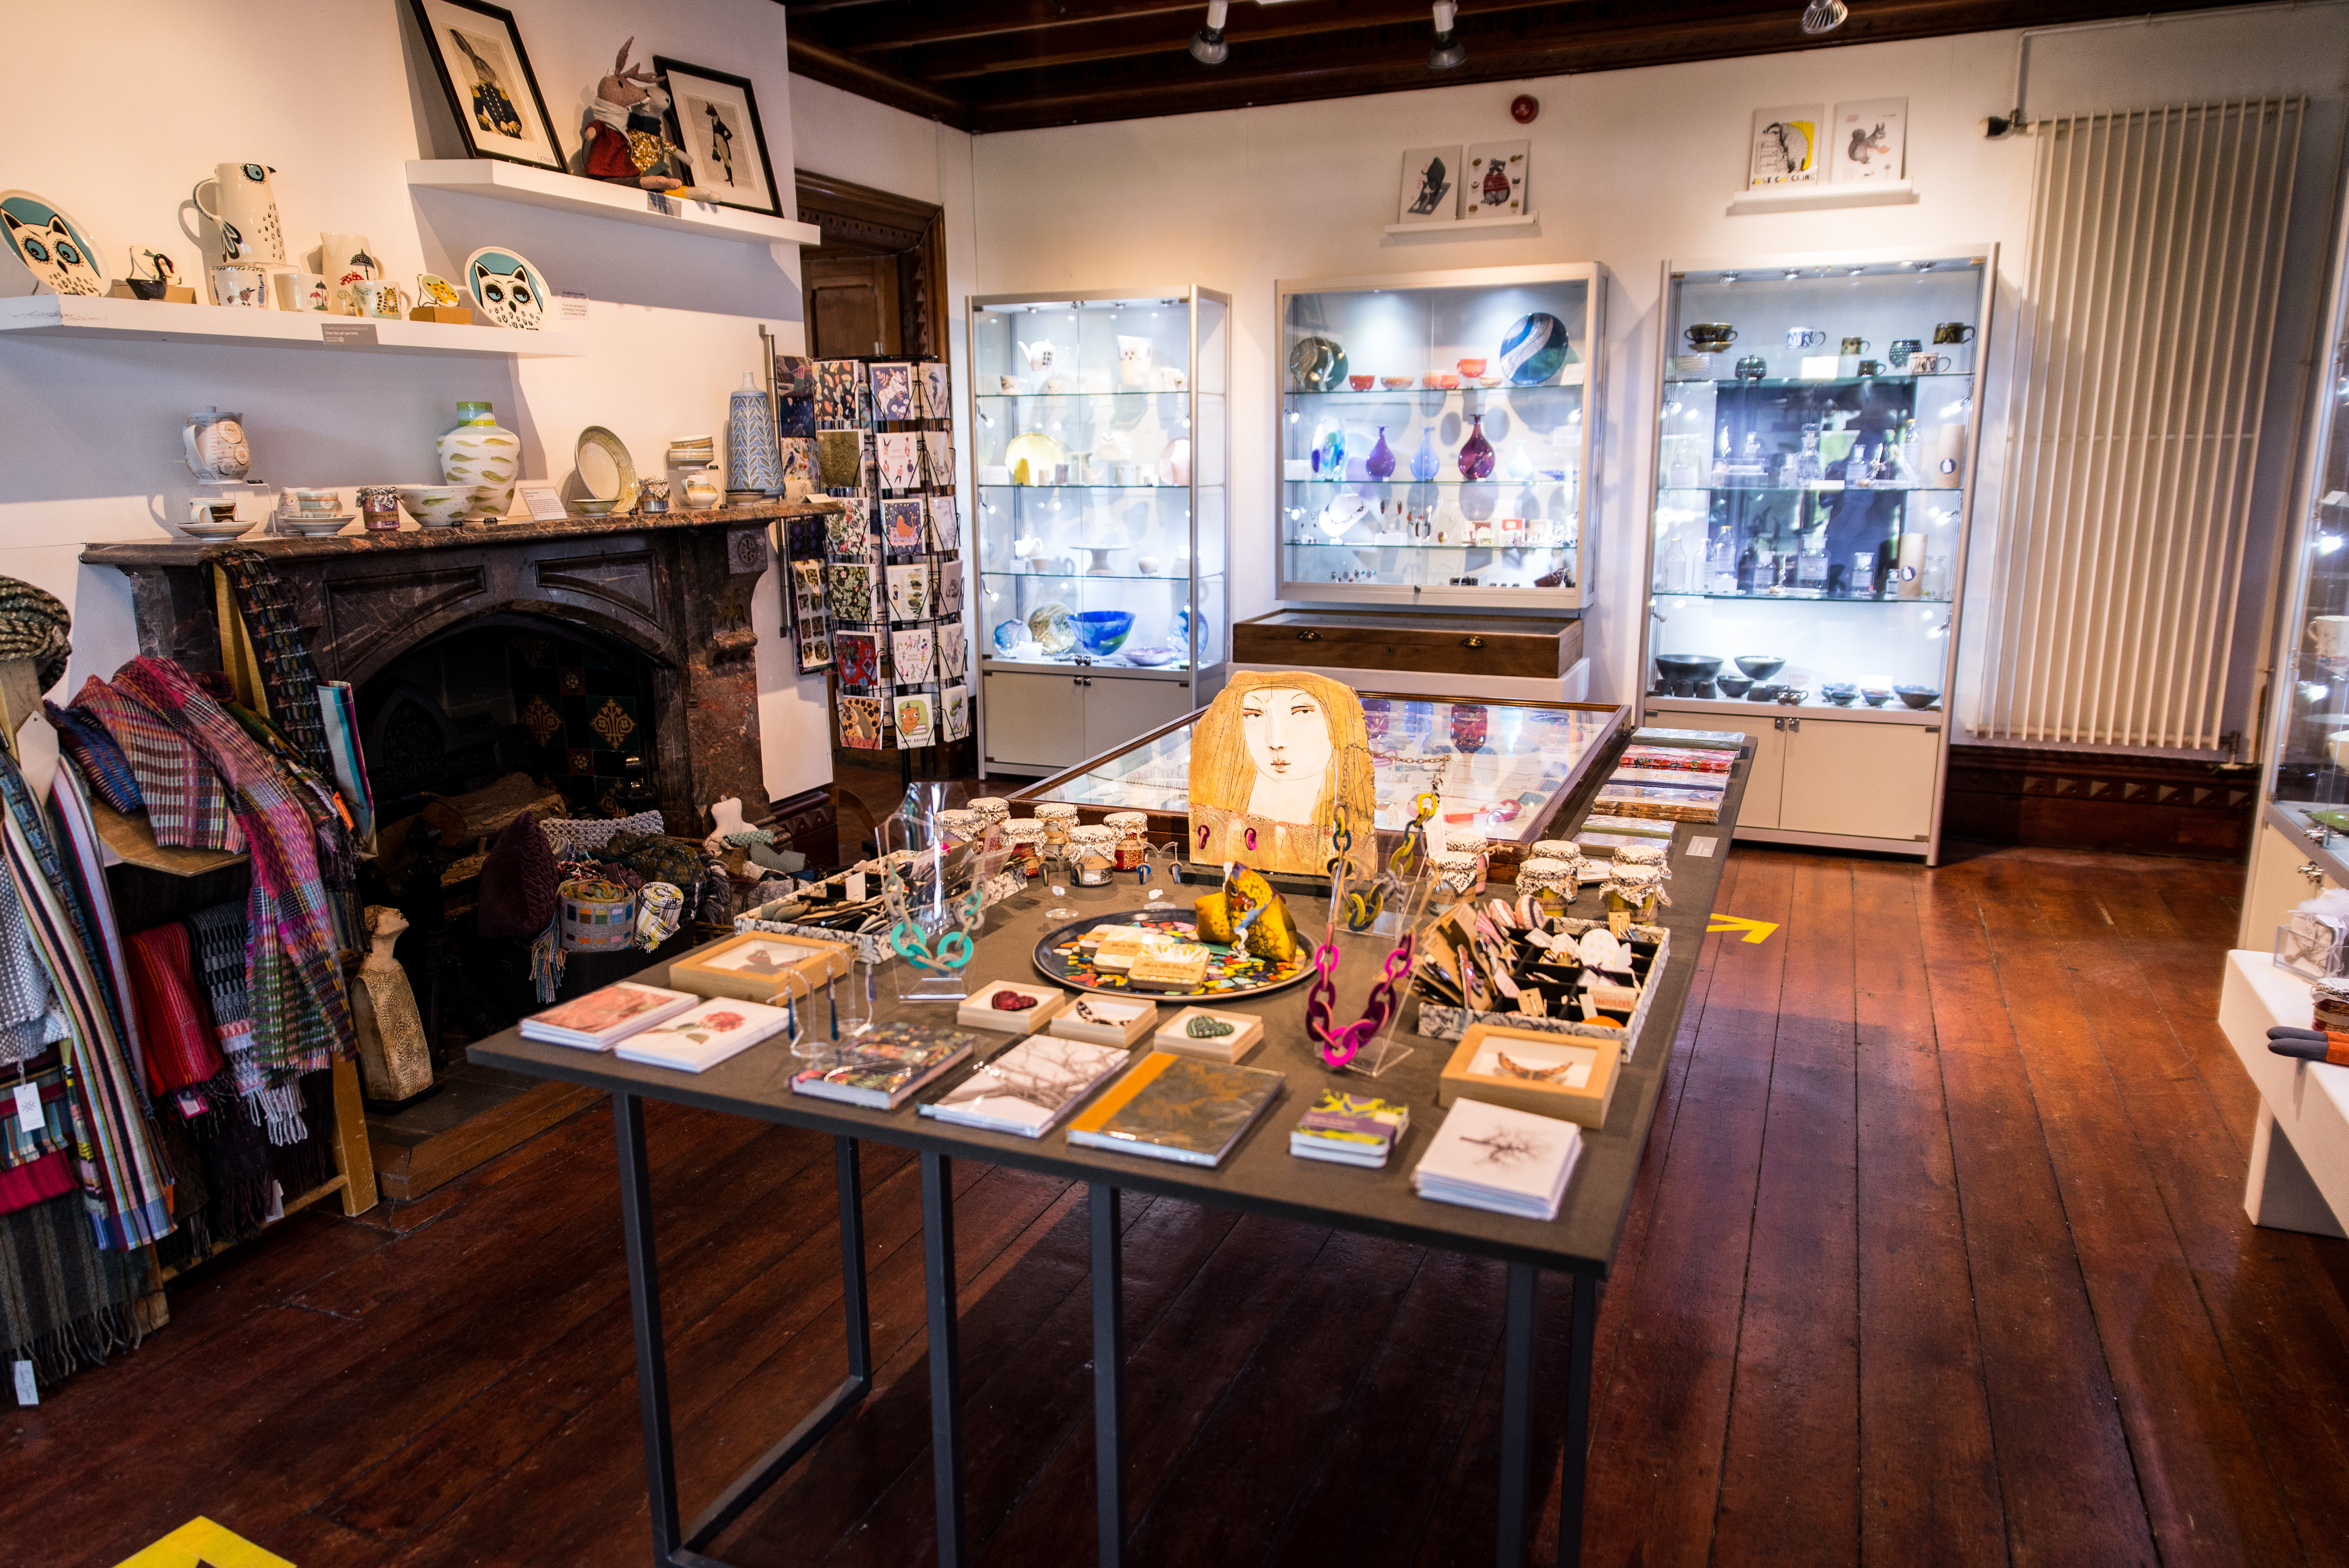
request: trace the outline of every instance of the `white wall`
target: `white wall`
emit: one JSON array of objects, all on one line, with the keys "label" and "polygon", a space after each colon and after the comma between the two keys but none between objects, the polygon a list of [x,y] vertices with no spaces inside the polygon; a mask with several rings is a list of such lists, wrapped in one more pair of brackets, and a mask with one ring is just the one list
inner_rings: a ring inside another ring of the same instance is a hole
[{"label": "white wall", "polygon": [[[978,293],[1195,281],[1236,294],[1233,480],[1236,617],[1273,605],[1274,280],[1593,259],[1611,269],[1603,495],[1597,516],[1594,696],[1620,700],[1636,690],[1661,265],[1666,261],[1847,249],[2001,243],[2006,310],[2026,252],[2033,147],[2027,138],[1985,140],[1976,122],[2011,108],[2018,33],[2004,32],[975,138]],[[2028,108],[2033,115],[2298,89],[2320,98],[2302,149],[2303,188],[2321,210],[2334,189],[2349,10],[2324,4],[2289,10],[2211,14],[2033,39]],[[1731,218],[1724,207],[1743,185],[1751,111],[1765,105],[1886,96],[1909,98],[1908,170],[1922,194],[1916,205]],[[1402,148],[1526,135],[1534,140],[1531,201],[1542,222],[1529,238],[1506,230],[1473,238],[1390,237]],[[1540,98],[1541,118],[1519,130],[1506,108],[1520,90]],[[1984,483],[1976,533],[1993,522],[1995,483]],[[1994,480],[1999,431],[1988,425],[1983,480]]]},{"label": "white wall", "polygon": [[[423,270],[453,276],[471,250],[495,242],[531,256],[555,289],[589,294],[591,354],[581,359],[463,358],[31,338],[0,340],[0,571],[55,591],[75,610],[75,657],[62,696],[136,653],[127,593],[119,573],[76,562],[86,542],[161,540],[195,490],[178,454],[184,414],[210,404],[244,413],[259,475],[278,486],[438,481],[433,443],[460,398],[487,397],[526,444],[528,477],[568,481],[578,430],[600,423],[620,435],[644,472],[657,472],[670,436],[723,430],[728,395],[759,362],[761,322],[799,346],[800,294],[794,253],[542,210],[407,187],[403,164],[415,157],[458,156],[445,97],[402,0],[253,0],[168,5],[150,0],[121,7],[33,6],[11,13],[10,43],[27,57],[84,62],[103,110],[67,115],[16,94],[0,110],[9,181],[49,197],[93,230],[108,275],[119,275],[132,242],[171,253],[185,278],[201,272],[189,191],[222,160],[271,164],[290,252],[314,247],[322,230],[363,232],[403,283]],[[658,53],[752,79],[770,158],[788,209],[794,145],[782,10],[771,0],[508,0],[565,150],[575,149],[581,108],[622,41],[634,35],[636,60]],[[829,779],[823,681],[795,676],[771,579],[755,595],[761,715],[769,794],[781,797]]]}]

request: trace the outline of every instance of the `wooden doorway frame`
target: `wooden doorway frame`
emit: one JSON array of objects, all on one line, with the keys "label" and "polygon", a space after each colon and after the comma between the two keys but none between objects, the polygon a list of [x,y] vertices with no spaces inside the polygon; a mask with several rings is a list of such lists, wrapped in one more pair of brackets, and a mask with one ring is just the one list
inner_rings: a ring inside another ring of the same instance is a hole
[{"label": "wooden doorway frame", "polygon": [[897,257],[901,352],[908,357],[948,358],[945,243],[942,207],[827,176],[797,170],[794,175],[797,211],[801,221],[817,225],[823,236],[819,246],[802,252],[803,260],[880,256]]}]

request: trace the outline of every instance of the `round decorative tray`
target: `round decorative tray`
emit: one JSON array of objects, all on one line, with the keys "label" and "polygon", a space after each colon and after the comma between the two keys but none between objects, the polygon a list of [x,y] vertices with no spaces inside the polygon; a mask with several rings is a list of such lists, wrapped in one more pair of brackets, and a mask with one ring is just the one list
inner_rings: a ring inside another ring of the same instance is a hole
[{"label": "round decorative tray", "polygon": [[1309,944],[1301,944],[1299,957],[1284,965],[1256,957],[1223,944],[1203,944],[1211,954],[1204,985],[1192,991],[1157,991],[1130,987],[1123,975],[1100,974],[1077,953],[1079,939],[1095,927],[1108,925],[1149,926],[1187,942],[1198,943],[1195,923],[1177,907],[1120,911],[1079,920],[1045,932],[1032,953],[1034,966],[1047,978],[1071,988],[1105,994],[1176,1000],[1228,999],[1268,994],[1298,983],[1314,973]]}]

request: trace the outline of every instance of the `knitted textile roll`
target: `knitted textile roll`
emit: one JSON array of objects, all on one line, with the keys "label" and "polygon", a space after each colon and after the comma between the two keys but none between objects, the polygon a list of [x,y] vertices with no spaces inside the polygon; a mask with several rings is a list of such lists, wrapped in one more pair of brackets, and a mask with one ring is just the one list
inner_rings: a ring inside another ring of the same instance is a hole
[{"label": "knitted textile roll", "polygon": [[295,745],[305,761],[316,771],[331,776],[332,763],[318,696],[319,676],[301,634],[293,595],[260,552],[248,547],[222,551],[213,560],[227,580],[254,650],[272,718]]},{"label": "knitted textile roll", "polygon": [[665,831],[665,820],[658,810],[649,810],[624,818],[580,820],[554,819],[539,823],[558,860],[573,859],[582,851],[601,849],[618,834],[658,836]]},{"label": "knitted textile roll", "polygon": [[533,812],[523,811],[507,825],[484,860],[479,877],[479,899],[475,923],[476,934],[489,938],[534,938],[545,930],[556,913],[558,878],[545,835],[538,830]]},{"label": "knitted textile roll", "polygon": [[217,1075],[226,1064],[218,1037],[208,1021],[196,985],[189,937],[185,926],[174,923],[133,934],[128,944],[132,990],[136,1000],[149,1085],[158,1096],[197,1086]]},{"label": "knitted textile roll", "polygon": [[135,774],[119,745],[94,715],[78,708],[62,708],[52,701],[44,703],[47,717],[57,733],[60,748],[78,763],[92,787],[116,810],[127,813],[146,810]]},{"label": "knitted textile roll", "polygon": [[0,659],[27,657],[34,659],[39,688],[46,693],[63,677],[72,648],[67,634],[71,616],[60,600],[38,587],[17,579],[0,577]]},{"label": "knitted textile roll", "polygon": [[222,783],[187,738],[136,697],[93,676],[88,679],[72,706],[95,717],[118,745],[135,776],[157,841],[163,846],[212,849],[233,852],[244,849],[243,831],[230,810]]}]

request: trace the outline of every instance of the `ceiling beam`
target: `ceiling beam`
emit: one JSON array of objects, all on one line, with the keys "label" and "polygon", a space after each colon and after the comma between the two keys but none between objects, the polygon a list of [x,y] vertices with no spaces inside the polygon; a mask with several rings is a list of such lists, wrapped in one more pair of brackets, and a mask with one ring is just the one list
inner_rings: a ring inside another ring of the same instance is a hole
[{"label": "ceiling beam", "polygon": [[965,100],[936,88],[848,55],[789,30],[786,26],[790,72],[967,131],[975,128],[970,107]]},{"label": "ceiling beam", "polygon": [[1204,17],[1206,0],[974,0],[924,3],[920,0],[894,0],[886,20],[871,8],[874,0],[784,0],[789,23],[809,23],[837,47],[848,52],[870,53],[1107,21],[1194,12]]}]

